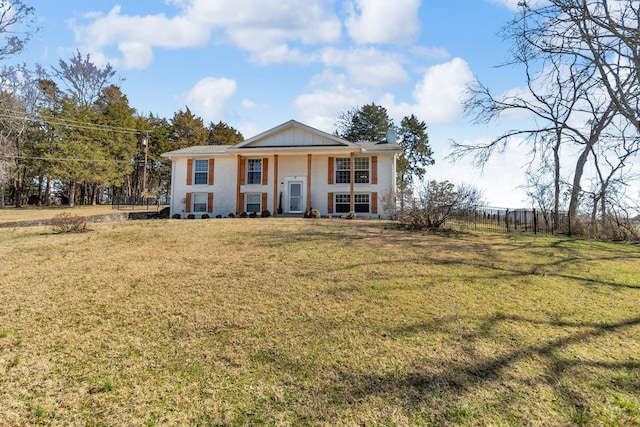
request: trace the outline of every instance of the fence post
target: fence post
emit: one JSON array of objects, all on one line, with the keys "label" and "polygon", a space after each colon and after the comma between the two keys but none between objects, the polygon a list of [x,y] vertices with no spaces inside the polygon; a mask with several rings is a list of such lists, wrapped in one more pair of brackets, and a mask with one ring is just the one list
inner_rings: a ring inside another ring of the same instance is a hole
[{"label": "fence post", "polygon": [[536,212],[536,210],[534,207],[533,212],[533,220],[534,234],[537,234],[538,228],[538,220]]},{"label": "fence post", "polygon": [[509,209],[506,209],[505,213],[505,217],[506,231],[508,234],[509,230]]}]

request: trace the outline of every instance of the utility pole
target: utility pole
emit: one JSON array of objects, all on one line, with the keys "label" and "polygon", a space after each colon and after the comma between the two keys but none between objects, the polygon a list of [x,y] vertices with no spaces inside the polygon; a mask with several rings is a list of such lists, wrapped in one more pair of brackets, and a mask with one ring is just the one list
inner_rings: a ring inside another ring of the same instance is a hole
[{"label": "utility pole", "polygon": [[149,135],[149,131],[144,131],[144,135],[142,141],[142,143],[144,147],[144,161],[142,187],[142,191],[144,194],[147,190],[147,169],[148,155]]}]

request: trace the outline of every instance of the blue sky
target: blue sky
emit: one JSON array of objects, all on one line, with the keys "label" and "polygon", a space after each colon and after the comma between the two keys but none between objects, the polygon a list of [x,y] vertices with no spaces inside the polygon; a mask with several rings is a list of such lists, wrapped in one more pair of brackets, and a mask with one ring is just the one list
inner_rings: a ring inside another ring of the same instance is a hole
[{"label": "blue sky", "polygon": [[471,184],[482,189],[488,202],[494,206],[517,207],[528,206],[523,190],[525,147],[515,144],[505,153],[496,157],[481,171],[473,170],[467,161],[452,164],[443,158],[450,152],[450,141],[467,142],[490,139],[501,132],[500,126],[513,127],[509,122],[489,127],[472,126],[462,114],[461,95],[465,84],[477,77],[498,94],[514,89],[523,84],[522,74],[510,67],[496,67],[505,61],[509,46],[502,41],[498,31],[514,16],[516,0],[141,0],[134,1],[98,0],[26,0],[35,8],[40,31],[33,39],[20,60],[54,66],[60,58],[69,59],[78,48],[83,54],[89,53],[96,64],[110,63],[124,80],[121,85],[132,106],[144,115],[151,113],[168,118],[186,106],[208,123],[222,121],[240,130],[246,139],[292,118],[330,133],[340,112],[372,102],[385,106],[396,123],[411,113],[426,122],[437,165],[429,168],[428,178]]}]

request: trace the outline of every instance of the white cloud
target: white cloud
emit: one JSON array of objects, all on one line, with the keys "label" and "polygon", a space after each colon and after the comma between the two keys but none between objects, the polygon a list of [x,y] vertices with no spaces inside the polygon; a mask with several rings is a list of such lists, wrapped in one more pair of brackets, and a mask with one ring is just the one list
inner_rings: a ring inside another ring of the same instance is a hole
[{"label": "white cloud", "polygon": [[340,113],[354,107],[359,107],[372,101],[371,94],[365,90],[359,89],[348,83],[348,78],[343,74],[338,74],[326,69],[322,74],[315,76],[311,83],[314,89],[297,97],[294,104],[300,115],[300,120],[318,129],[331,133],[335,130],[335,122]]},{"label": "white cloud", "polygon": [[258,105],[254,102],[250,100],[246,99],[243,99],[241,102],[242,107],[248,110],[256,110],[258,107]]},{"label": "white cloud", "polygon": [[118,43],[118,49],[123,53],[124,59],[124,64],[125,68],[134,69],[143,69],[149,66],[153,60],[153,52],[150,46],[144,43],[128,42]]},{"label": "white cloud", "polygon": [[332,48],[326,48],[319,53],[319,57],[323,64],[329,67],[344,67],[353,83],[369,86],[377,87],[394,86],[406,83],[408,81],[408,77],[402,65],[404,59],[398,55],[372,48],[353,49],[349,50]]},{"label": "white cloud", "polygon": [[413,46],[411,49],[412,54],[416,56],[420,56],[428,58],[441,59],[446,59],[450,58],[450,54],[446,49],[442,48],[431,47],[419,46]]},{"label": "white cloud", "polygon": [[[139,16],[123,15],[121,6],[114,6],[107,15],[92,13],[84,16],[89,22],[84,26],[72,21],[71,26],[82,50],[98,56],[107,47],[115,45],[125,59],[109,58],[112,64],[119,64],[128,68],[142,68],[151,64],[153,48],[190,48],[203,46],[212,41],[227,43],[251,53],[254,60],[260,63],[305,62],[302,53],[288,45],[298,43],[309,45],[337,42],[341,36],[341,24],[331,7],[331,3],[325,0],[243,0],[242,7],[238,7],[237,0],[176,0],[168,2],[180,9],[173,18],[162,14]],[[134,52],[143,52],[143,59],[136,59]]]},{"label": "white cloud", "polygon": [[226,105],[227,100],[235,93],[238,84],[233,80],[225,78],[206,77],[198,82],[186,96],[186,100],[191,110],[202,117],[205,123],[211,121],[215,122],[226,119],[227,114]]},{"label": "white cloud", "polygon": [[449,123],[454,121],[461,115],[463,108],[462,104],[466,85],[474,79],[467,62],[459,58],[455,58],[451,61],[433,66],[427,69],[422,79],[415,87],[413,94],[413,103],[395,103],[395,96],[386,93],[382,98],[380,104],[386,106],[392,118],[398,119],[410,114],[414,114],[428,124],[435,123]]},{"label": "white cloud", "polygon": [[418,11],[420,4],[420,0],[355,0],[350,3],[349,17],[346,22],[347,30],[351,38],[358,43],[383,43],[400,44],[409,43],[415,40],[420,30],[420,23],[418,17]]},{"label": "white cloud", "polygon": [[433,122],[450,122],[456,119],[462,111],[462,103],[466,84],[474,79],[467,62],[459,58],[454,58],[452,61],[434,66],[427,70],[421,82],[417,85],[413,95],[417,103],[418,113],[424,116],[426,120]]}]

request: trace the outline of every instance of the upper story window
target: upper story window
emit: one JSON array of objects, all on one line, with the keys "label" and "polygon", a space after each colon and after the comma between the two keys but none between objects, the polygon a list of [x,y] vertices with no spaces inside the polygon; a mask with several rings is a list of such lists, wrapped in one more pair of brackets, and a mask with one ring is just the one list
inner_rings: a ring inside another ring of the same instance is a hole
[{"label": "upper story window", "polygon": [[355,183],[369,183],[369,157],[355,157],[354,162],[354,169]]},{"label": "upper story window", "polygon": [[[369,157],[354,157],[354,183],[369,183],[370,169]],[[350,158],[335,158],[335,184],[346,183],[350,183],[351,171],[351,163]]]},{"label": "upper story window", "polygon": [[262,159],[247,159],[247,184],[262,184]]},{"label": "upper story window", "polygon": [[335,181],[337,184],[344,183],[350,183],[350,158],[335,158]]},{"label": "upper story window", "polygon": [[194,160],[194,185],[204,185],[208,184],[209,178],[208,176],[209,172],[209,160]]}]

